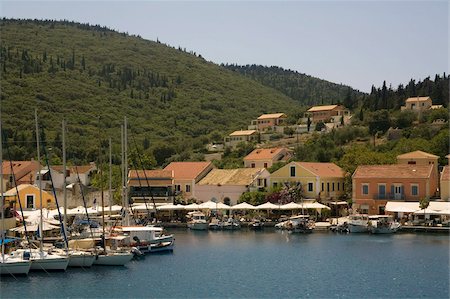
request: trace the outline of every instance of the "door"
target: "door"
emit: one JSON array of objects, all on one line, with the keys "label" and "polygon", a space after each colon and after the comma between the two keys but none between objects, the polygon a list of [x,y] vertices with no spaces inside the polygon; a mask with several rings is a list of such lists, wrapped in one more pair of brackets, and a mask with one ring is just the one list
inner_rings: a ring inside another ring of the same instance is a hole
[{"label": "door", "polygon": [[403,191],[403,186],[399,185],[396,185],[394,188],[394,199],[398,200],[402,199]]},{"label": "door", "polygon": [[29,208],[34,208],[34,196],[32,195],[26,195],[26,207]]},{"label": "door", "polygon": [[378,198],[381,199],[385,199],[386,197],[386,185],[378,185]]}]

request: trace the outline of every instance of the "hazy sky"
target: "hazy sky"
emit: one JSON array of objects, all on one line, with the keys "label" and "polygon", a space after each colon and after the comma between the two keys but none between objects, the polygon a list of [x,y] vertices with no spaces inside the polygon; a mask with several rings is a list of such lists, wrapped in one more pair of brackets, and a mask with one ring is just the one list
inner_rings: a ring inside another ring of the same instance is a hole
[{"label": "hazy sky", "polygon": [[113,29],[139,35],[146,39],[159,40],[170,45],[195,51],[208,60],[219,63],[256,64],[280,66],[334,82],[346,84],[363,91],[369,91],[372,84],[380,87],[384,79],[395,87],[400,83],[407,83],[410,78],[419,79],[448,71],[449,67],[449,6],[448,1],[293,1],[79,1],[8,1],[0,0],[2,17],[50,19],[64,19],[108,26]]}]

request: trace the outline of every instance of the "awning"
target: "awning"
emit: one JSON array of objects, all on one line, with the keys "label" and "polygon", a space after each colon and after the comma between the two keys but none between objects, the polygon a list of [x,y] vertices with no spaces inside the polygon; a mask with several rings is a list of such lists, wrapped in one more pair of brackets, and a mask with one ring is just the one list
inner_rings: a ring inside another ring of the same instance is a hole
[{"label": "awning", "polygon": [[418,210],[414,212],[415,215],[419,215],[423,214],[430,215],[439,215],[439,212],[428,208],[424,209]]}]

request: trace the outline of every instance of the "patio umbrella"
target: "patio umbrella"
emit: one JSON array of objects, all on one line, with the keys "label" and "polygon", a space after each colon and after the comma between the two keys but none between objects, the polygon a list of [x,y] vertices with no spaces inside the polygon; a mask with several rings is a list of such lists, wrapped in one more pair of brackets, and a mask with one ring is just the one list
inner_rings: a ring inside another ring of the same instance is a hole
[{"label": "patio umbrella", "polygon": [[199,205],[199,209],[219,210],[226,210],[230,209],[230,206],[227,205],[220,202],[216,203],[212,201],[208,201],[208,202],[203,203]]},{"label": "patio umbrella", "polygon": [[184,206],[184,210],[197,210],[199,209],[199,205],[195,203],[194,203]]},{"label": "patio umbrella", "polygon": [[238,204],[230,207],[230,210],[255,210],[256,208],[256,207],[252,205],[245,202]]},{"label": "patio umbrella", "polygon": [[280,207],[281,210],[290,210],[301,209],[302,207],[303,206],[294,202],[290,202],[290,203],[285,204]]},{"label": "patio umbrella", "polygon": [[280,209],[280,206],[269,202],[266,202],[266,203],[256,206],[256,209],[261,210],[275,210]]},{"label": "patio umbrella", "polygon": [[157,207],[157,210],[165,211],[180,210],[184,210],[185,208],[185,206],[181,205],[165,204],[167,205],[164,205]]}]

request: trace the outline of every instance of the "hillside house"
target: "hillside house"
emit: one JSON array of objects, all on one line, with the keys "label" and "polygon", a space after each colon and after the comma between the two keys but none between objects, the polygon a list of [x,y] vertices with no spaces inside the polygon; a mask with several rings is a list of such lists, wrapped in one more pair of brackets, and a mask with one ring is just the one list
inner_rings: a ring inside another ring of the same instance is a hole
[{"label": "hillside house", "polygon": [[264,168],[269,169],[274,163],[281,162],[285,162],[289,160],[289,159],[293,157],[293,152],[286,148],[269,148],[265,149],[256,149],[254,150],[244,158],[244,167],[249,168]]},{"label": "hillside house", "polygon": [[418,165],[433,165],[433,171],[435,172],[435,176],[438,180],[438,161],[439,157],[435,155],[418,150],[419,151],[415,151],[403,154],[397,156],[397,164]]},{"label": "hillside house", "polygon": [[264,114],[260,116],[255,120],[254,119],[249,127],[249,129],[255,129],[261,132],[264,131],[271,130],[275,129],[275,127],[283,125],[286,121],[287,115],[283,113],[277,113],[273,114]]},{"label": "hillside house", "polygon": [[384,214],[384,212],[387,201],[419,201],[424,198],[431,198],[437,195],[438,184],[436,174],[434,171],[434,165],[394,164],[396,165],[371,165],[359,166],[355,171],[352,177],[353,194],[352,195],[353,203],[353,208],[361,213],[376,214]]},{"label": "hillside house", "polygon": [[304,197],[314,199],[319,199],[323,201],[332,201],[337,199],[345,193],[345,184],[344,186],[345,172],[340,167],[333,163],[303,162],[291,162],[270,175],[270,181],[271,187],[278,187],[282,186],[286,183],[294,182],[299,183],[303,186]]},{"label": "hillside house", "polygon": [[255,130],[238,130],[240,131],[235,131],[225,138],[225,146],[231,147],[234,148],[241,142],[257,142],[258,140],[258,132]]},{"label": "hillside house", "polygon": [[[2,161],[3,185],[3,190],[8,190],[15,187],[14,178],[17,185],[26,184],[34,184],[35,182],[37,172],[39,168],[39,165],[37,161],[32,160],[30,161],[12,161],[12,163],[9,161]],[[11,163],[12,165],[12,172],[11,169]]]},{"label": "hillside house", "polygon": [[183,199],[188,199],[196,196],[196,184],[208,174],[215,166],[210,162],[172,162],[164,168],[164,170],[173,172],[174,186],[174,190],[175,194],[181,195]]},{"label": "hillside house", "polygon": [[344,106],[340,105],[324,105],[322,106],[314,106],[307,110],[302,121],[302,122],[306,123],[309,117],[312,124],[316,124],[320,122],[327,123],[334,123],[338,127],[341,123],[343,118],[345,125],[350,118],[350,113]]},{"label": "hillside house", "polygon": [[128,174],[128,196],[131,198],[133,202],[140,203],[150,203],[154,200],[158,204],[166,204],[173,203],[173,198],[174,194],[173,190],[174,182],[174,172],[170,170],[130,170]]},{"label": "hillside house", "polygon": [[195,186],[196,190],[196,198],[201,201],[204,202],[211,200],[216,200],[230,205],[235,205],[244,192],[262,190],[268,186],[268,179],[270,174],[265,168],[242,168],[240,169],[213,169]]},{"label": "hillside house", "polygon": [[401,106],[401,111],[408,110],[416,112],[421,112],[430,109],[438,109],[444,107],[441,105],[434,105],[433,106],[431,97],[425,96],[426,97],[422,97],[416,96],[418,97],[411,97],[405,100],[405,106]]}]

